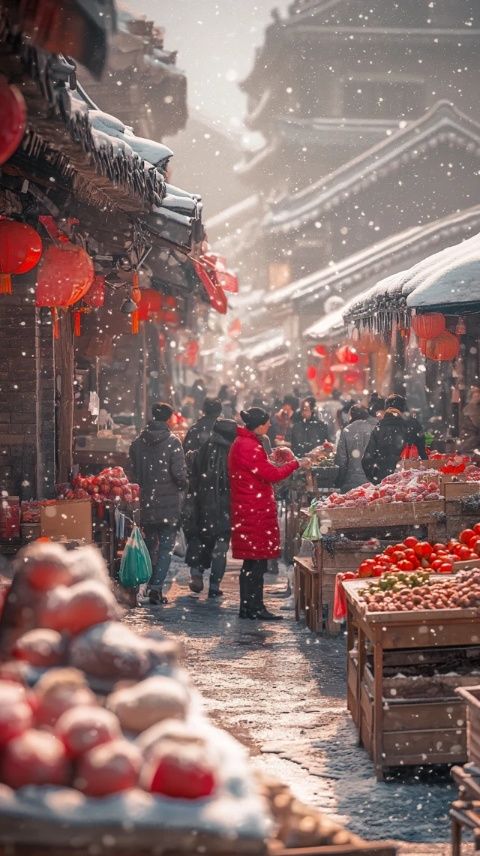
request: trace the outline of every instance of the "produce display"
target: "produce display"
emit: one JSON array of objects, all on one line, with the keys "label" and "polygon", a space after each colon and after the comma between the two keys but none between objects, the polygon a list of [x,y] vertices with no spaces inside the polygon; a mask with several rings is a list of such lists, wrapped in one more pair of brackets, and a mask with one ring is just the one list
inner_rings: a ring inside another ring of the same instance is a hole
[{"label": "produce display", "polygon": [[[51,542],[36,542],[19,553],[12,585],[6,597],[0,633],[0,829],[18,826],[18,820],[35,822],[37,832],[44,819],[54,835],[70,836],[80,828],[88,836],[93,811],[97,822],[116,823],[122,832],[126,813],[132,826],[190,830],[238,839],[238,852],[242,853],[242,841],[265,840],[272,822],[249,765],[245,748],[209,723],[202,710],[201,702],[176,661],[176,646],[156,633],[140,637],[119,621],[120,615],[101,556],[92,546],[71,551]],[[185,846],[177,844],[178,852],[192,852]],[[90,805],[101,797],[101,810]]]},{"label": "produce display", "polygon": [[367,612],[390,612],[467,608],[480,608],[480,567],[471,571],[460,571],[453,579],[439,579],[423,573],[414,573],[407,575],[387,575],[360,592],[360,596],[366,605]]},{"label": "produce display", "polygon": [[379,485],[367,483],[344,494],[332,493],[323,503],[323,508],[348,507],[361,507],[374,503],[417,502],[427,500],[437,500],[441,498],[438,475],[436,470],[402,470],[386,477]]},{"label": "produce display", "polygon": [[121,501],[132,503],[139,499],[140,490],[139,485],[130,483],[122,467],[118,466],[102,470],[97,476],[84,476],[78,475],[74,477],[71,489],[66,489],[64,499],[83,499],[90,498],[98,502],[102,502],[106,500]]},{"label": "produce display", "polygon": [[361,578],[366,577],[379,577],[386,573],[406,573],[415,571],[419,569],[432,573],[441,573],[448,574],[452,573],[454,563],[478,558],[480,554],[480,522],[472,529],[466,529],[461,532],[458,539],[450,539],[446,544],[440,543],[431,544],[426,541],[422,541],[413,536],[406,537],[403,542],[388,546],[382,553],[365,560],[360,564],[356,576]]}]

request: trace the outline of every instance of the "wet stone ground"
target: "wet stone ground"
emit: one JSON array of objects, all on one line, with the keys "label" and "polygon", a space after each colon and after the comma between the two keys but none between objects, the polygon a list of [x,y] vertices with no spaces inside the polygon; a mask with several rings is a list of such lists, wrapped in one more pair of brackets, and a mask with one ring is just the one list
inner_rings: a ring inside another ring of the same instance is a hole
[{"label": "wet stone ground", "polygon": [[[168,593],[169,605],[161,607],[141,606],[128,612],[124,621],[141,633],[159,625],[183,643],[185,664],[213,719],[249,747],[254,764],[269,774],[287,782],[299,798],[338,818],[350,829],[368,839],[393,838],[402,842],[398,854],[446,856],[450,853],[448,807],[455,794],[447,774],[425,776],[422,780],[412,775],[377,783],[369,757],[357,744],[356,733],[346,708],[345,663],[345,636],[334,639],[317,638],[294,620],[292,599],[286,596],[287,576],[266,576],[267,604],[285,616],[280,623],[260,623],[238,619],[238,562],[230,565],[222,585],[225,595],[221,602],[207,600],[205,593],[198,597],[189,594],[187,569],[177,560],[172,567],[175,578]],[[464,854],[473,852],[468,846]]]}]

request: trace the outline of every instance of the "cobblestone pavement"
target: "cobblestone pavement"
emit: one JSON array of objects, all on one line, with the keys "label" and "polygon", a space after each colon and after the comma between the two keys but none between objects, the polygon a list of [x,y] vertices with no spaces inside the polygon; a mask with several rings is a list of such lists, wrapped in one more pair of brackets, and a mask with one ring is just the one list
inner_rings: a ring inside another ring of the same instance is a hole
[{"label": "cobblestone pavement", "polygon": [[[238,602],[238,570],[232,562],[222,585],[225,595],[221,603],[189,595],[187,569],[177,562],[174,567],[176,577],[168,594],[170,603],[163,607],[145,606],[129,611],[124,620],[141,633],[158,624],[184,644],[186,666],[213,719],[248,746],[258,767],[288,783],[301,799],[337,817],[353,831],[369,839],[394,838],[402,842],[398,854],[447,856],[449,832],[448,807],[455,793],[447,775],[405,778],[379,783],[375,780],[372,765],[365,752],[357,744],[355,731],[346,708],[345,667],[345,638],[319,640],[294,621],[292,600],[281,596],[286,592],[286,577],[267,577],[267,602],[286,617],[282,623],[274,624],[240,621],[237,616]],[[473,852],[468,846],[464,854]]]}]

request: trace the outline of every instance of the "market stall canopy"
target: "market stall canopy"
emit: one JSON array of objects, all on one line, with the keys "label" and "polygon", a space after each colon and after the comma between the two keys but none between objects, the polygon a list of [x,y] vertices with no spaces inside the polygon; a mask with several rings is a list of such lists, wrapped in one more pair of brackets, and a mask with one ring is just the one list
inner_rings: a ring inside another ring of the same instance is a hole
[{"label": "market stall canopy", "polygon": [[58,0],[54,3],[47,0],[31,0],[21,3],[16,0],[3,0],[2,5],[7,7],[17,28],[28,36],[34,45],[50,53],[67,55],[77,60],[83,65],[96,77],[100,77],[106,60],[109,35],[114,32],[116,25],[116,12],[113,0]]},{"label": "market stall canopy", "polygon": [[402,312],[409,308],[416,308],[438,306],[446,304],[453,306],[458,305],[465,309],[468,304],[477,304],[480,300],[480,235],[477,234],[462,242],[429,256],[408,269],[383,279],[360,297],[352,301],[344,310],[344,317],[348,322],[367,318],[375,318],[378,324],[383,315],[397,311]]}]

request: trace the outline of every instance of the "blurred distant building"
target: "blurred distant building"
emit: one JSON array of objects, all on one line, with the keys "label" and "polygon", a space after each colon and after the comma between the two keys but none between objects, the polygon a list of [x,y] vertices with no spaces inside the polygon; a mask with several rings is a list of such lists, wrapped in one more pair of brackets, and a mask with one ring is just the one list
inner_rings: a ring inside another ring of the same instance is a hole
[{"label": "blurred distant building", "polygon": [[176,67],[177,52],[166,48],[164,43],[165,31],[153,22],[142,18],[136,18],[120,7],[117,13],[117,32],[110,40],[107,62],[100,81],[82,69],[82,79],[92,100],[102,109],[114,115],[132,127],[137,135],[160,140],[175,134],[185,126],[188,117],[187,102],[187,82],[185,73]]}]

